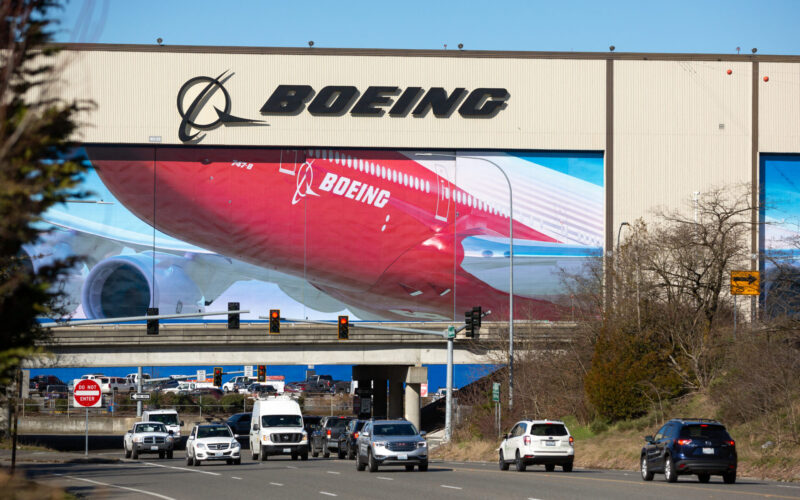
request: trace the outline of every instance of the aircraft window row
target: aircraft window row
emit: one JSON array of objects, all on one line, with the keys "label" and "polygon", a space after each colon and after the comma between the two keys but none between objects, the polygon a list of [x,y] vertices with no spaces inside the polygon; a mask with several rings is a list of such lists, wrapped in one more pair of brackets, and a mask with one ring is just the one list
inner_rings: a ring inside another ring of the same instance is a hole
[{"label": "aircraft window row", "polygon": [[[493,206],[467,194],[457,189],[453,189],[452,194],[454,201],[457,203],[469,206],[473,208],[503,217],[508,217],[505,213],[497,209]],[[451,189],[445,186],[444,191],[444,198],[449,200],[451,197]]]},{"label": "aircraft window row", "polygon": [[335,163],[344,165],[383,179],[389,180],[426,193],[430,193],[431,187],[430,182],[395,170],[363,159],[352,157],[334,150],[309,150],[308,154],[324,160],[332,161]]}]

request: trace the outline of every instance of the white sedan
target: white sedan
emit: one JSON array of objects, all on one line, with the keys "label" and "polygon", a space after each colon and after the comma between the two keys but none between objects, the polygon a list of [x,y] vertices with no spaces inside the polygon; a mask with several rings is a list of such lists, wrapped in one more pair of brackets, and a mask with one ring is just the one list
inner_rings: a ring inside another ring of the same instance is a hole
[{"label": "white sedan", "polygon": [[199,466],[204,461],[225,461],[229,464],[241,465],[241,445],[235,438],[230,428],[224,423],[210,424],[196,425],[187,439],[186,448],[186,461],[187,465]]}]

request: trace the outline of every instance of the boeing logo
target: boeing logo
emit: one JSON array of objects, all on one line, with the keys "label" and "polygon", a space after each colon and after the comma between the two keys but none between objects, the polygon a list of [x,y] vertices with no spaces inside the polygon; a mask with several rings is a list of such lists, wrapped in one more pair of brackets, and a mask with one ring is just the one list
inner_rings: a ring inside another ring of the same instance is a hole
[{"label": "boeing logo", "polygon": [[[232,99],[223,84],[234,75],[226,71],[215,78],[204,76],[194,77],[184,83],[178,92],[177,101],[178,112],[182,119],[178,133],[179,139],[183,142],[200,142],[206,135],[200,135],[200,131],[206,131],[215,129],[222,125],[269,125],[261,120],[247,119],[231,115]],[[217,92],[221,92],[224,99],[224,105],[222,110],[215,106],[213,108],[216,113],[217,118],[207,123],[199,123],[198,117],[202,110]],[[204,85],[196,96],[188,106],[184,108],[187,93],[196,86]],[[193,128],[199,131],[192,134]]]},{"label": "boeing logo", "polygon": [[313,171],[312,164],[306,161],[298,170],[296,177],[296,189],[292,201],[292,205],[296,204],[307,195],[320,196],[312,190],[313,176]]}]

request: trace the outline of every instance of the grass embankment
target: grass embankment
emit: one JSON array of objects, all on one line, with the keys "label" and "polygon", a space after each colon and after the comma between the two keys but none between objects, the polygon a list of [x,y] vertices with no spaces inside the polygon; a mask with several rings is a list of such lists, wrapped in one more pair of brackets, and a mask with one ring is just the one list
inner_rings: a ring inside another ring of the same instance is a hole
[{"label": "grass embankment", "polygon": [[[636,419],[618,422],[612,425],[597,421],[589,425],[580,425],[574,417],[563,418],[575,440],[575,463],[577,467],[625,470],[638,470],[640,452],[644,443],[643,436],[655,434],[664,421],[672,416],[703,416],[714,415],[714,408],[702,398],[696,397],[672,405],[672,409],[665,409],[665,418],[655,413]],[[736,442],[738,454],[738,476],[789,481],[800,481],[800,444],[779,440],[773,435],[766,434],[759,422],[753,422],[727,428]],[[468,439],[458,433],[453,443],[435,449],[432,453],[433,458],[464,461],[496,461],[500,440]]]},{"label": "grass embankment", "polygon": [[0,498],[10,500],[42,500],[46,499],[55,500],[68,500],[77,499],[77,497],[64,491],[63,489],[54,487],[28,480],[19,474],[12,476],[4,471],[0,471]]}]

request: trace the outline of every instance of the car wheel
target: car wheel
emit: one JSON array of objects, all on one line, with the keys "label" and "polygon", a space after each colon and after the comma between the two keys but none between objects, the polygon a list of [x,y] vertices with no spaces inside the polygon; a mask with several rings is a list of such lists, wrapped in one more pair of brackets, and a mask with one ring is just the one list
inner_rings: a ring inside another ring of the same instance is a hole
[{"label": "car wheel", "polygon": [[706,473],[700,473],[702,474],[698,474],[698,481],[701,483],[708,483],[710,480],[710,474]]},{"label": "car wheel", "polygon": [[405,470],[408,471],[413,471],[414,469],[414,465],[412,464],[408,464],[410,465],[405,465]]},{"label": "car wheel", "polygon": [[130,458],[131,456],[131,452],[132,451],[128,450],[127,446],[124,445],[125,453],[125,458]]},{"label": "car wheel", "polygon": [[326,444],[323,451],[323,457],[325,458],[329,458],[330,456],[330,451]]},{"label": "car wheel", "polygon": [[368,451],[368,461],[369,471],[372,472],[377,472],[379,467],[378,463],[374,458],[371,452],[372,451]]},{"label": "car wheel", "polygon": [[318,457],[318,452],[312,442],[311,449],[311,454],[314,458]]},{"label": "car wheel", "polygon": [[303,461],[307,461],[308,459],[308,451],[307,450],[303,452],[302,452],[300,456],[300,459]]},{"label": "car wheel", "polygon": [[263,447],[259,446],[259,457],[261,461],[267,461],[268,459],[268,455],[266,451],[266,450],[263,449]]},{"label": "car wheel", "polygon": [[166,452],[164,451],[159,451],[158,454],[159,459],[164,459],[166,456]]},{"label": "car wheel", "polygon": [[347,458],[351,460],[355,458],[355,453],[350,444],[348,444],[347,449]]},{"label": "car wheel", "polygon": [[132,450],[131,455],[134,460],[138,459],[139,453],[138,455],[138,450],[134,447]]},{"label": "car wheel", "polygon": [[548,472],[553,472],[555,469],[555,464],[545,464],[545,470]]},{"label": "car wheel", "polygon": [[725,484],[734,484],[736,480],[736,470],[729,472],[723,474],[723,480]]},{"label": "car wheel", "polygon": [[674,469],[674,464],[670,456],[667,456],[665,460],[665,465],[664,469],[665,479],[668,482],[673,483],[677,481],[677,475]]},{"label": "car wheel", "polygon": [[573,468],[573,463],[567,463],[569,464],[564,464],[562,467],[563,472],[572,472]]},{"label": "car wheel", "polygon": [[499,453],[499,467],[501,471],[507,471],[509,468],[509,464],[505,461],[504,456],[502,450]]},{"label": "car wheel", "polygon": [[646,456],[642,456],[641,461],[641,476],[644,481],[652,481],[654,477],[654,473],[649,470]]},{"label": "car wheel", "polygon": [[168,450],[166,455],[167,457],[167,459],[173,459],[174,453],[174,451],[172,450]]},{"label": "car wheel", "polygon": [[251,456],[252,460],[258,460],[259,456],[255,448],[251,447]]},{"label": "car wheel", "polygon": [[195,456],[193,458],[193,466],[198,467],[201,465],[201,461]]},{"label": "car wheel", "polygon": [[295,461],[298,460],[298,455],[296,454],[291,454],[291,460]]},{"label": "car wheel", "polygon": [[518,472],[523,472],[525,471],[527,466],[526,465],[522,459],[520,455],[519,450],[516,451],[515,462],[515,467]]},{"label": "car wheel", "polygon": [[236,465],[241,465],[241,458],[238,458],[233,461],[233,463]]},{"label": "car wheel", "polygon": [[186,456],[186,464],[190,466],[193,462],[191,455],[187,452],[189,451],[187,449]]},{"label": "car wheel", "polygon": [[357,471],[364,471],[365,469],[365,464],[362,463],[360,455],[357,455],[356,458],[356,467]]},{"label": "car wheel", "polygon": [[418,469],[420,472],[424,472],[428,470],[428,462],[426,461],[418,465]]},{"label": "car wheel", "polygon": [[232,465],[233,461],[232,459],[227,459],[229,460],[226,460],[227,465]]},{"label": "car wheel", "polygon": [[341,443],[339,443],[337,451],[337,455],[339,459],[344,459],[346,455],[345,449],[344,451],[342,448]]}]

